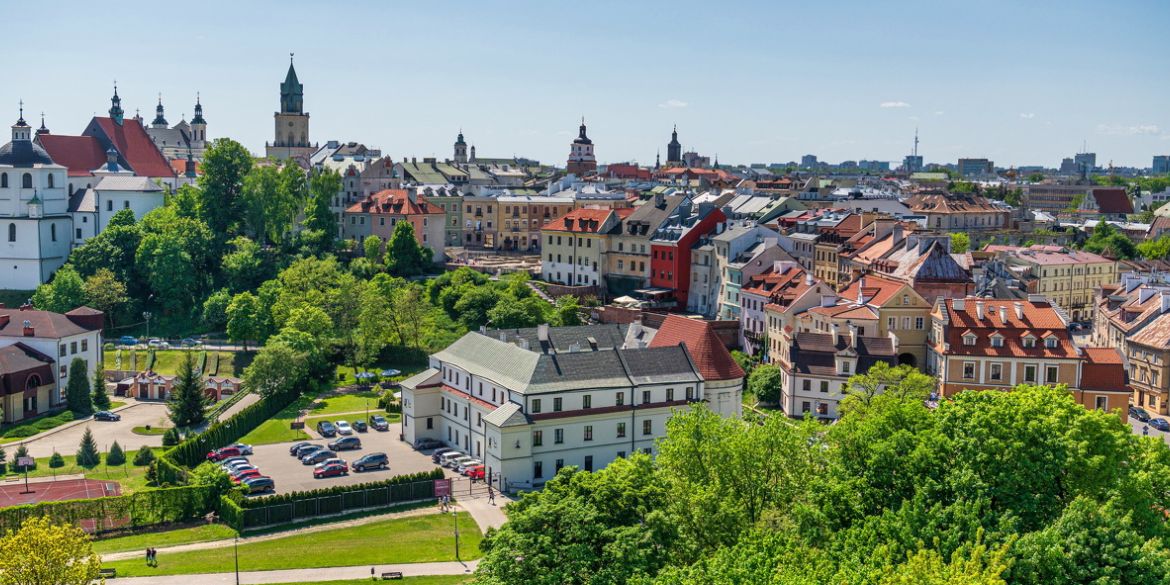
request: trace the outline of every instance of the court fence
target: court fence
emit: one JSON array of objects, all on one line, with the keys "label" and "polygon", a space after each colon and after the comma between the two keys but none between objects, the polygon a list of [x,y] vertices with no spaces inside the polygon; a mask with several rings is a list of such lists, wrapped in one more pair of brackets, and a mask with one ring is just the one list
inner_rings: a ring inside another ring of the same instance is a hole
[{"label": "court fence", "polygon": [[53,501],[14,506],[0,509],[0,533],[18,529],[27,518],[45,516],[57,523],[76,524],[92,534],[100,534],[105,532],[195,520],[203,517],[217,505],[218,490],[211,486],[184,486],[136,492],[131,494],[87,499]]}]

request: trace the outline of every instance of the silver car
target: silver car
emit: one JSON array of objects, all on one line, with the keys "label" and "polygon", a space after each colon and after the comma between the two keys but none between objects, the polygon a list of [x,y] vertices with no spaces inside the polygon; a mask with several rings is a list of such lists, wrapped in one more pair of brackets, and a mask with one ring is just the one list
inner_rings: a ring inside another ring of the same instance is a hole
[{"label": "silver car", "polygon": [[457,469],[461,465],[468,463],[475,460],[475,458],[470,456],[464,456],[448,461],[445,466],[453,470]]}]

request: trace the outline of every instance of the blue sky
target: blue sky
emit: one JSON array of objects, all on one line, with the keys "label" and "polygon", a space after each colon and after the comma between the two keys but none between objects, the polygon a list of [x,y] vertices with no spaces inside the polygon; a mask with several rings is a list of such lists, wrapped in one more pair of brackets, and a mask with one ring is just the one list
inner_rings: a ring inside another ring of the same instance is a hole
[{"label": "blue sky", "polygon": [[210,136],[232,136],[258,154],[271,136],[279,86],[293,51],[311,119],[311,140],[360,141],[394,157],[448,155],[459,127],[482,156],[527,156],[563,164],[580,116],[585,115],[600,160],[651,163],[677,122],[683,144],[728,163],[784,162],[810,152],[827,161],[871,159],[898,161],[909,151],[916,126],[927,162],[953,162],[959,157],[990,157],[999,164],[1055,166],[1086,144],[1102,164],[1149,166],[1152,154],[1170,154],[1170,76],[1167,65],[1170,2],[1010,2],[1006,1],[838,2],[363,2],[69,2],[0,0],[0,34],[6,47],[0,105],[12,120],[22,97],[30,120],[44,110],[52,132],[77,134],[95,112],[105,115],[115,77],[126,109],[151,119],[157,92],[162,92],[170,122],[191,116],[196,91],[201,92]]}]

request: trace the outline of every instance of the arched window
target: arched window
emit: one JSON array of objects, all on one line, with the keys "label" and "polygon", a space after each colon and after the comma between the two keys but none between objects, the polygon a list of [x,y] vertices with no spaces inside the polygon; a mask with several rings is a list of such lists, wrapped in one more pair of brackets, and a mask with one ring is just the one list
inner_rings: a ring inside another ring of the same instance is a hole
[{"label": "arched window", "polygon": [[8,225],[8,242],[16,242],[16,225],[17,224],[13,223]]},{"label": "arched window", "polygon": [[55,187],[54,182],[54,176],[53,174],[49,174],[47,178],[48,178],[48,188],[53,188]]},{"label": "arched window", "polygon": [[8,177],[7,173],[0,173],[0,188],[8,188]]},{"label": "arched window", "polygon": [[29,189],[33,187],[33,182],[31,173],[24,173],[22,177],[22,188]]},{"label": "arched window", "polygon": [[36,373],[29,376],[26,382],[26,389],[34,389],[38,388],[42,385],[40,377]]}]

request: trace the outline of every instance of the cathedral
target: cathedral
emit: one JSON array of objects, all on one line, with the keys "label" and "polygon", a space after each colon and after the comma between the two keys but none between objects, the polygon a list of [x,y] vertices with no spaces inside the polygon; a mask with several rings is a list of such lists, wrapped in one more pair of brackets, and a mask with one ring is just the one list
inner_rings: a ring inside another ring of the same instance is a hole
[{"label": "cathedral", "polygon": [[579,176],[596,173],[597,165],[593,142],[587,137],[584,119],[583,117],[579,129],[579,136],[573,141],[567,163],[567,172]]},{"label": "cathedral", "polygon": [[184,119],[172,127],[168,123],[165,117],[161,94],[160,94],[155,117],[149,126],[143,125],[147,133],[167,160],[185,160],[189,158],[200,162],[207,145],[206,131],[207,123],[203,116],[203,111],[200,99],[197,95],[193,118],[189,123]]},{"label": "cathedral", "polygon": [[317,146],[309,143],[309,114],[303,109],[303,86],[299,81],[290,55],[290,64],[284,81],[280,86],[280,111],[274,114],[275,122],[274,142],[266,144],[266,156],[271,159],[280,160],[295,158],[307,160],[317,150]]}]

